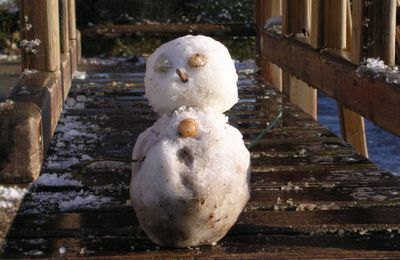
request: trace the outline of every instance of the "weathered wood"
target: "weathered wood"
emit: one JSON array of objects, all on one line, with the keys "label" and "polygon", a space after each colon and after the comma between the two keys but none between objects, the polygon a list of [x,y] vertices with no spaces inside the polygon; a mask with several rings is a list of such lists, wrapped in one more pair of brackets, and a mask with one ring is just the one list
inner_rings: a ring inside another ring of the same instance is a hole
[{"label": "weathered wood", "polygon": [[391,65],[395,65],[395,52],[396,30],[396,12],[397,4],[396,0],[383,0],[381,1],[374,1],[369,5],[367,5],[367,11],[370,21],[368,24],[368,37],[373,41],[366,43],[371,46],[368,49],[368,57],[379,57],[384,60],[386,64]]},{"label": "weathered wood", "polygon": [[324,43],[325,47],[342,50],[346,48],[346,23],[347,5],[346,0],[339,0],[335,1],[325,1],[324,5]]},{"label": "weathered wood", "polygon": [[60,16],[60,20],[61,46],[61,50],[62,54],[69,53],[70,49],[70,45],[69,24],[69,11],[68,7],[69,7],[68,0],[59,0]]},{"label": "weathered wood", "polygon": [[311,85],[316,87],[348,108],[367,118],[378,125],[391,132],[398,135],[400,134],[400,108],[398,105],[400,102],[400,89],[396,85],[387,83],[384,79],[372,79],[365,76],[359,76],[356,72],[357,66],[352,64],[342,57],[336,56],[328,52],[316,50],[298,41],[274,35],[265,31],[266,36],[265,47],[271,51],[265,53],[267,59]]},{"label": "weathered wood", "polygon": [[68,25],[69,31],[69,39],[72,40],[76,40],[76,9],[75,0],[68,0],[68,17],[69,27]]},{"label": "weathered wood", "polygon": [[276,0],[266,1],[258,0],[256,7],[257,16],[256,14],[257,24],[257,43],[259,56],[258,59],[258,63],[261,68],[260,73],[262,78],[264,78],[267,82],[271,82],[277,89],[282,90],[282,71],[275,65],[269,62],[263,58],[262,52],[267,50],[262,50],[263,44],[263,34],[261,33],[265,25],[266,21],[271,18],[282,16],[281,0]]},{"label": "weathered wood", "polygon": [[[325,21],[325,34],[324,47],[341,50],[346,49],[346,45],[349,40],[346,40],[347,34],[346,29],[350,27],[348,24],[352,24],[351,31],[354,27],[354,32],[350,33],[355,35],[355,40],[360,39],[359,35],[363,25],[361,20],[362,16],[362,7],[365,3],[363,1],[359,2],[355,1],[353,5],[353,11],[355,16],[356,22],[352,23],[352,17],[347,15],[349,7],[347,1],[342,0],[340,1],[329,1],[325,3],[325,13],[327,14],[327,18]],[[348,109],[344,108],[339,102],[338,106],[340,126],[341,128],[342,137],[354,147],[357,151],[365,156],[368,156],[365,131],[364,120],[361,116]],[[353,43],[351,50],[355,54],[352,55],[353,63],[358,65],[359,53],[363,51],[359,49],[360,43]],[[353,39],[350,39],[350,44],[351,42]]]},{"label": "weathered wood", "polygon": [[324,1],[322,0],[312,0],[311,3],[312,22],[311,25],[311,46],[314,48],[320,48],[323,46],[324,36],[324,31],[323,33],[324,25]]},{"label": "weathered wood", "polygon": [[42,117],[40,109],[36,105],[28,103],[8,101],[0,104],[0,179],[1,183],[14,183],[31,182],[38,177],[41,167],[41,163],[43,159],[43,147],[41,138],[42,134]]},{"label": "weathered wood", "polygon": [[[288,35],[295,34],[302,34],[302,37],[308,37],[311,29],[311,1],[309,0],[304,1],[296,0],[291,1],[287,0],[283,0],[283,5],[282,9],[283,15],[283,32]],[[283,71],[282,82],[282,92],[287,95],[292,102],[316,119],[317,117],[317,94],[316,90],[312,88],[305,83]],[[264,50],[270,52],[272,50],[266,49]],[[266,57],[269,55],[263,55]]]},{"label": "weathered wood", "polygon": [[40,40],[40,45],[36,47],[37,53],[32,52],[23,47],[23,57],[24,61],[23,66],[24,68],[33,69],[44,71],[54,72],[58,70],[60,65],[60,45],[59,20],[58,1],[46,0],[31,1],[27,0],[20,0],[21,8],[21,17],[20,21],[22,29],[22,39],[29,41],[37,39]]},{"label": "weathered wood", "polygon": [[366,138],[366,132],[365,127],[364,118],[358,114],[344,107],[339,104],[338,106],[340,126],[341,126],[341,131],[342,137],[358,151],[358,152],[368,158],[368,150]]},{"label": "weathered wood", "polygon": [[108,38],[112,38],[128,36],[138,33],[143,34],[143,33],[161,35],[165,35],[166,33],[175,34],[203,34],[217,36],[217,35],[228,36],[256,36],[256,25],[251,23],[245,24],[233,23],[231,24],[141,24],[119,25],[99,25],[89,28],[83,28],[80,32],[84,35],[96,37],[100,36]]}]

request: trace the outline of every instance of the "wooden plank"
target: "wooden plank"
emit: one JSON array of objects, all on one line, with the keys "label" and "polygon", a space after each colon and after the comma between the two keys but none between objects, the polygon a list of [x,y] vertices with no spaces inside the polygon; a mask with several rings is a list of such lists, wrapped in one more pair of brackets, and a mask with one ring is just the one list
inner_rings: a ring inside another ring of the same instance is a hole
[{"label": "wooden plank", "polygon": [[[300,33],[307,35],[309,35],[311,28],[311,1],[309,0],[302,1],[298,0],[283,0],[283,5],[282,9],[283,15],[283,32],[288,35]],[[283,93],[287,95],[291,101],[298,106],[304,111],[309,114],[315,119],[317,118],[317,91],[300,80],[284,72],[282,78],[283,87],[282,88]],[[270,50],[265,48],[265,52],[269,52]],[[264,57],[268,57],[268,55],[264,55]],[[265,39],[266,42],[269,39]]]},{"label": "wooden plank", "polygon": [[[59,70],[60,66],[60,45],[59,20],[58,1],[46,0],[31,1],[27,0],[21,0],[21,18],[20,22],[23,27],[22,34],[22,38],[29,41],[37,39],[40,40],[40,44],[34,49],[38,50],[36,54],[29,51],[24,51],[23,60],[24,58],[23,67],[25,68],[53,72]],[[30,29],[25,29],[28,24],[32,25]]]},{"label": "wooden plank", "polygon": [[295,40],[277,36],[264,31],[267,39],[264,43],[269,51],[266,58],[309,84],[314,86],[319,89],[345,106],[365,117],[385,129],[395,134],[400,135],[400,108],[398,105],[400,102],[400,89],[396,85],[388,83],[383,79],[373,79],[363,76],[359,76],[356,72],[357,66],[350,63],[345,59],[327,52],[316,50],[302,43]]},{"label": "wooden plank", "polygon": [[261,76],[265,81],[269,82],[278,89],[282,91],[282,71],[275,65],[269,62],[263,58],[262,52],[267,50],[262,50],[263,44],[263,34],[261,33],[265,25],[266,21],[271,18],[278,17],[282,15],[282,5],[281,0],[277,0],[267,1],[258,0],[256,9],[257,15],[257,43],[259,56],[258,59],[259,66],[261,67],[260,72]]},{"label": "wooden plank", "polygon": [[256,25],[252,23],[248,23],[244,24],[240,23],[214,24],[164,24],[140,24],[118,25],[97,25],[90,28],[85,28],[81,29],[81,33],[86,36],[112,38],[135,35],[135,33],[157,35],[165,35],[166,33],[173,34],[180,34],[184,35],[189,34],[202,34],[216,36],[256,36]]},{"label": "wooden plank", "polygon": [[[397,248],[398,244],[392,241],[397,241],[398,237],[397,233],[384,233],[379,235],[379,231],[374,233],[378,234],[377,238],[371,240],[369,236],[354,232],[341,231],[339,236],[337,232],[322,234],[316,233],[312,234],[286,235],[279,234],[266,236],[262,229],[258,236],[252,234],[239,236],[235,235],[229,236],[216,246],[203,246],[185,249],[171,249],[157,247],[148,240],[139,240],[134,237],[116,237],[92,238],[88,237],[76,238],[45,238],[41,240],[33,239],[9,240],[4,257],[9,258],[24,258],[28,256],[47,258],[58,257],[60,246],[67,249],[63,257],[67,258],[82,259],[132,259],[191,259],[195,258],[242,259],[323,259],[331,258],[340,259],[350,258],[355,259],[395,259],[399,257],[399,252],[392,249],[389,245]],[[26,252],[19,251],[20,248],[26,248]]]},{"label": "wooden plank", "polygon": [[[225,259],[238,258],[317,258],[338,257],[369,258],[396,257],[400,255],[400,242],[400,220],[397,214],[400,206],[400,180],[388,173],[381,172],[365,158],[355,153],[347,144],[314,121],[272,87],[256,81],[252,76],[240,77],[239,84],[241,102],[229,113],[233,124],[242,124],[246,139],[259,132],[281,107],[285,107],[285,114],[280,124],[264,137],[252,152],[252,176],[251,180],[252,198],[236,224],[222,241],[215,246],[202,246],[194,248],[175,249],[158,247],[149,240],[139,226],[132,208],[129,203],[129,191],[130,163],[107,163],[95,165],[83,171],[72,171],[67,168],[68,161],[80,160],[82,154],[93,156],[112,154],[125,156],[130,154],[137,135],[157,119],[144,100],[143,83],[136,83],[143,74],[130,74],[131,78],[116,73],[107,75],[107,80],[90,83],[101,75],[76,82],[69,96],[69,101],[52,145],[43,172],[45,178],[31,186],[7,239],[4,251],[0,257],[85,258],[91,257],[95,259],[200,257]],[[84,128],[75,128],[83,134],[72,137],[65,133],[80,125]],[[94,200],[103,202],[98,206],[84,202]],[[77,197],[82,203],[73,203]]]}]

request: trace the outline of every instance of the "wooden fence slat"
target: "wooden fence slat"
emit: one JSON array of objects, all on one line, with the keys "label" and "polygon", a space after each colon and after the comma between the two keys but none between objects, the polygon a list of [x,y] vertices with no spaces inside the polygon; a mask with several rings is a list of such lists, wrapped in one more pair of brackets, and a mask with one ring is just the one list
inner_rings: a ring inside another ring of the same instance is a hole
[{"label": "wooden fence slat", "polygon": [[68,0],[59,0],[60,16],[60,23],[61,43],[61,52],[63,53],[67,53],[70,51],[69,34],[69,15]]},{"label": "wooden fence slat", "polygon": [[68,0],[68,12],[69,32],[69,36],[70,40],[76,40],[76,33],[77,35],[76,27],[76,11],[75,0]]},{"label": "wooden fence slat", "polygon": [[[311,30],[311,0],[283,0],[282,4],[283,20],[283,32],[288,35],[300,33],[309,34]],[[313,117],[315,120],[317,117],[317,91],[309,86],[305,83],[284,72],[283,73],[282,80],[283,84],[282,91],[289,97],[291,101]]]},{"label": "wooden fence slat", "polygon": [[380,1],[372,1],[370,5],[368,5],[367,10],[370,21],[368,24],[368,38],[372,39],[373,42],[369,42],[368,55],[370,57],[379,57],[388,65],[395,65],[395,51],[396,29],[396,12],[397,4],[396,0],[382,0]]}]

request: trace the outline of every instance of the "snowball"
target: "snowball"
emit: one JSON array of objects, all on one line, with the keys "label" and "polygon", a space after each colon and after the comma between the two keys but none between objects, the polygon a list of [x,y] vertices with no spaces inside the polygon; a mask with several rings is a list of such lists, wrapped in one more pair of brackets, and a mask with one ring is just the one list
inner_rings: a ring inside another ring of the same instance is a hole
[{"label": "snowball", "polygon": [[[184,247],[215,243],[223,237],[234,224],[249,198],[250,155],[243,142],[242,136],[238,130],[227,123],[227,118],[222,114],[211,110],[203,111],[197,108],[182,107],[171,114],[162,116],[156,123],[139,136],[133,151],[133,158],[143,160],[139,163],[134,163],[130,190],[131,200],[141,225],[151,240],[160,245],[178,247]],[[197,121],[199,125],[198,136],[189,138],[180,137],[177,133],[177,128],[180,122],[188,117]]]},{"label": "snowball", "polygon": [[[235,68],[234,63],[226,47],[222,44],[209,37],[188,35],[169,42],[161,46],[149,57],[146,65],[145,84],[145,95],[153,109],[160,114],[168,113],[182,106],[188,106],[204,108],[208,107],[222,113],[231,108],[238,100],[237,81],[238,77]],[[183,82],[177,72],[179,70],[187,77],[187,81]],[[193,54],[202,57],[201,61],[193,63]]]}]

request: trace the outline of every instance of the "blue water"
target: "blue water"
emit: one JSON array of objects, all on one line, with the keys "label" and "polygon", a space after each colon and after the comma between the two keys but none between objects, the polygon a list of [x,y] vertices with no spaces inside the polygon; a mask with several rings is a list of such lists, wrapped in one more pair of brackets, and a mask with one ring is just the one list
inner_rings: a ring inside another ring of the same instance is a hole
[{"label": "blue water", "polygon": [[[400,138],[386,131],[367,120],[365,120],[367,140],[370,160],[376,164],[382,169],[393,173],[400,176]],[[338,110],[336,102],[332,99],[322,94],[318,94],[318,120],[336,134],[340,136],[340,131],[338,115]]]}]

